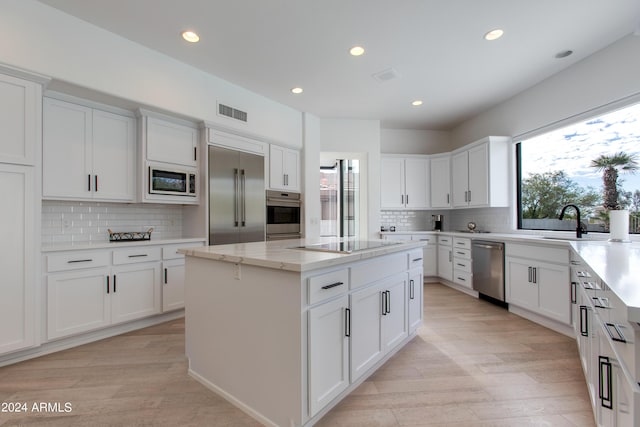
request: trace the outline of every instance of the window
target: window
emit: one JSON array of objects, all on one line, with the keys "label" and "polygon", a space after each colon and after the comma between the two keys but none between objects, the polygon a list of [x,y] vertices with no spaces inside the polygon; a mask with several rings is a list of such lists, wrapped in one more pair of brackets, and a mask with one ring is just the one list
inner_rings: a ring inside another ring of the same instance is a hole
[{"label": "window", "polygon": [[640,233],[640,174],[634,173],[640,163],[640,103],[579,122],[533,137],[522,140],[516,144],[517,164],[518,228],[533,230],[576,230],[576,212],[572,209],[567,211],[563,221],[558,219],[563,206],[573,203],[579,207],[582,215],[581,220],[586,224],[588,232],[608,232],[608,211],[604,206],[603,171],[593,166],[591,162],[599,158],[603,161],[619,160],[622,164],[614,167],[618,174],[617,186],[618,196],[613,198],[619,206],[630,211],[630,233]]}]

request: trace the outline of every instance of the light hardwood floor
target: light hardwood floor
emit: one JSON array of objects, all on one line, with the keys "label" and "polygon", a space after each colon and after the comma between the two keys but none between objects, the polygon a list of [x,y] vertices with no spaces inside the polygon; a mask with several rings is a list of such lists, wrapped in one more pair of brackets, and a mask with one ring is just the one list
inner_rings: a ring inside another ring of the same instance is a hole
[{"label": "light hardwood floor", "polygon": [[[438,284],[426,284],[425,289],[425,323],[415,338],[371,377],[323,418],[317,426],[573,426],[586,427],[595,425],[574,340],[539,326],[483,301],[478,300]],[[190,378],[184,353],[184,321],[177,320],[6,367],[0,369],[0,402],[27,402],[29,413],[0,413],[0,426],[255,426],[259,424]],[[30,410],[34,402],[72,404],[72,410],[67,413],[35,413]]]}]

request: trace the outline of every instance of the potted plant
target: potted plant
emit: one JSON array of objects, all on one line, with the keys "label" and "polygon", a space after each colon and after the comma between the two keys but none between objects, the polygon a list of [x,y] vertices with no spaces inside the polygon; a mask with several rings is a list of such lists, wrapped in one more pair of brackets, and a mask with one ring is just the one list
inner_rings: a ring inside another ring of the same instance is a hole
[{"label": "potted plant", "polygon": [[618,186],[618,177],[620,172],[626,172],[633,173],[639,169],[636,154],[629,154],[622,152],[618,152],[612,155],[601,155],[592,161],[590,166],[595,168],[599,171],[603,171],[603,185],[604,189],[603,200],[603,206],[609,213],[611,241],[628,241],[629,227],[629,212],[620,204]]}]

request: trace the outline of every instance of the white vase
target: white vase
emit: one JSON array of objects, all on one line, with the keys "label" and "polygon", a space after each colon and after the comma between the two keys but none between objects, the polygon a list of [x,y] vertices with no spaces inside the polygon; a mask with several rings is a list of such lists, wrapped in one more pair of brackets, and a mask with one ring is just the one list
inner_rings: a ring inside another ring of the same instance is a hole
[{"label": "white vase", "polygon": [[629,237],[629,210],[609,210],[610,230],[610,237],[609,241],[616,242],[630,242]]}]

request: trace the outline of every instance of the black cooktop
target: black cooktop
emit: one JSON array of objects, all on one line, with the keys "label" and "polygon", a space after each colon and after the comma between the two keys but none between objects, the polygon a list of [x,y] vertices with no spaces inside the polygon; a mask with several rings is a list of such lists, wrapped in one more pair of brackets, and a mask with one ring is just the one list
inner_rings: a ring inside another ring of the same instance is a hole
[{"label": "black cooktop", "polygon": [[389,246],[402,243],[398,241],[382,240],[374,240],[370,241],[364,240],[347,240],[343,241],[335,241],[296,247],[296,249],[310,250],[337,253],[349,253],[382,247],[385,246]]}]

